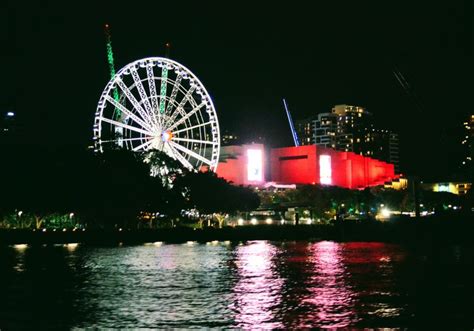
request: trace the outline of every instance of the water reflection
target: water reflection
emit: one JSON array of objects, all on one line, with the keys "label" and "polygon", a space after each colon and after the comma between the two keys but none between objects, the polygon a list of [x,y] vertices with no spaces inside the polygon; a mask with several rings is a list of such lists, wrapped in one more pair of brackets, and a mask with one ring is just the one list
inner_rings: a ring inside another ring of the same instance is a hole
[{"label": "water reflection", "polygon": [[147,245],[104,249],[100,252],[93,250],[87,265],[88,283],[81,289],[82,305],[77,310],[88,318],[75,325],[79,327],[105,327],[142,328],[198,326],[214,326],[231,325],[232,312],[227,308],[230,298],[226,290],[230,288],[229,283],[231,279],[227,266],[227,260],[231,253],[227,247],[203,245],[193,242],[192,244],[160,245]]},{"label": "water reflection", "polygon": [[357,321],[357,316],[354,309],[355,299],[355,294],[347,283],[349,275],[345,267],[342,257],[342,251],[341,244],[325,241],[310,245],[311,260],[313,273],[308,284],[309,295],[302,299],[303,303],[312,305],[307,321],[300,327],[345,327],[352,324]]},{"label": "water reflection", "polygon": [[210,328],[292,329],[362,327],[423,327],[441,319],[445,320],[444,329],[454,329],[447,324],[471,329],[474,324],[472,317],[472,273],[473,255],[469,247],[440,247],[415,251],[395,245],[377,243],[289,242],[252,241],[240,244],[225,242],[196,243],[175,245],[158,242],[145,245],[101,248],[78,245],[0,247],[0,329],[133,328]]},{"label": "water reflection", "polygon": [[266,241],[256,241],[237,247],[236,260],[238,280],[233,290],[234,294],[233,302],[231,307],[235,312],[235,319],[237,327],[251,328],[256,329],[264,329],[281,328],[282,324],[274,318],[275,307],[281,305],[281,289],[283,281],[279,276],[275,269],[273,260],[276,254],[276,247]]}]

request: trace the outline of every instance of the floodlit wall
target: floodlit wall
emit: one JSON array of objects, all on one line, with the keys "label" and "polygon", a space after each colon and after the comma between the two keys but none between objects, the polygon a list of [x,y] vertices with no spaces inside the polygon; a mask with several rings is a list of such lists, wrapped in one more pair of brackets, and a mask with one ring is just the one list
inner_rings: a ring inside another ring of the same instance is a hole
[{"label": "floodlit wall", "polygon": [[[331,185],[355,189],[378,185],[382,185],[386,182],[397,178],[394,172],[394,165],[350,152],[344,152],[312,145],[306,145],[297,147],[276,148],[271,150],[269,159],[270,165],[270,181],[282,184],[316,184]],[[263,144],[251,144],[239,146],[227,146],[222,149],[222,159],[218,166],[217,174],[237,185],[245,185],[260,186],[265,183],[265,165],[267,160]]]},{"label": "floodlit wall", "polygon": [[[325,184],[339,186],[349,188],[363,188],[369,186],[381,185],[385,182],[396,178],[393,164],[389,164],[385,162],[366,157],[350,152],[342,152],[331,149],[319,147],[315,145],[292,147],[273,149],[271,152],[271,175],[272,181],[285,184],[295,183],[296,184]],[[329,163],[330,170],[326,169]]]},{"label": "floodlit wall", "polygon": [[217,175],[227,180],[232,182],[236,185],[244,185],[259,186],[265,184],[265,152],[263,144],[247,144],[249,145],[231,146],[226,146],[221,148],[221,159],[217,168]]}]

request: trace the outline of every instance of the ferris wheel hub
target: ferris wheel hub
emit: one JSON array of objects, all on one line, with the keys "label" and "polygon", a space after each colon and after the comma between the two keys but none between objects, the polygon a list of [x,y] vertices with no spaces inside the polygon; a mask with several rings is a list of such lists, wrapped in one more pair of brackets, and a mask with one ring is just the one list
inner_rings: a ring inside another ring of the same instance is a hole
[{"label": "ferris wheel hub", "polygon": [[164,143],[165,142],[170,141],[172,139],[173,135],[171,131],[164,131],[161,136]]}]

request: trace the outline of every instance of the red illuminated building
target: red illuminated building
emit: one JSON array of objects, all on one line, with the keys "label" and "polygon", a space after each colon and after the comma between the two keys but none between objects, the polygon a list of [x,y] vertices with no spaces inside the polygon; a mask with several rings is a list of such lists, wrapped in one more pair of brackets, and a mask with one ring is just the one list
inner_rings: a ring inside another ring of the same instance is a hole
[{"label": "red illuminated building", "polygon": [[333,185],[353,189],[385,184],[384,182],[389,181],[396,177],[394,171],[394,165],[350,152],[344,152],[312,145],[305,146],[280,148],[272,149],[270,161],[271,165],[271,180],[279,183],[310,184],[322,184]]},{"label": "red illuminated building", "polygon": [[[217,174],[237,185],[251,185],[260,186],[264,184],[266,180],[282,184],[318,184],[331,185],[354,189],[380,185],[397,177],[394,172],[394,165],[350,152],[339,151],[314,145],[310,145],[295,147],[276,148],[271,150],[269,157],[266,157],[263,145],[257,144],[252,145],[232,146],[225,147],[222,152],[223,157],[217,168]],[[269,174],[265,177],[266,160],[269,160]]]}]

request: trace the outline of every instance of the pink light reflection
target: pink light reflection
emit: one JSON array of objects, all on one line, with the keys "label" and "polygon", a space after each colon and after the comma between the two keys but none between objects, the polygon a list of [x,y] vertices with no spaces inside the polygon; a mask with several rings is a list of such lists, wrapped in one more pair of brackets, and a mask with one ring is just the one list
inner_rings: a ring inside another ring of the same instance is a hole
[{"label": "pink light reflection", "polygon": [[265,241],[255,241],[243,246],[238,247],[237,252],[236,264],[238,269],[238,281],[233,290],[234,297],[233,302],[230,307],[236,314],[235,319],[237,323],[238,327],[249,327],[253,329],[268,329],[281,328],[282,324],[275,320],[274,312],[274,308],[280,304],[281,300],[281,290],[283,281],[274,269],[273,259],[276,253],[276,248],[272,245]]},{"label": "pink light reflection", "polygon": [[346,279],[348,275],[342,260],[341,244],[327,241],[323,241],[315,244],[310,248],[312,255],[311,261],[314,266],[314,273],[311,278],[308,290],[310,293],[308,297],[303,299],[303,303],[312,305],[311,311],[308,315],[309,319],[300,327],[328,327],[332,328],[339,327],[345,327],[354,323],[358,320],[354,310],[354,300],[355,294],[346,283]]}]

